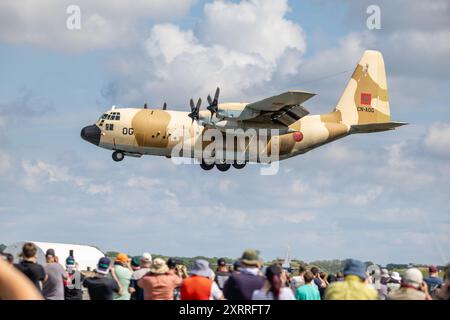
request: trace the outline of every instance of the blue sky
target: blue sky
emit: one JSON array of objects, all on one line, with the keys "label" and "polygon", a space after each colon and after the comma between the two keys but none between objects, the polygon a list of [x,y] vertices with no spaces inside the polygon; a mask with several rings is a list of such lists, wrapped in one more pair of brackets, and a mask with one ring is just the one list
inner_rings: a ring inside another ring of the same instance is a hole
[{"label": "blue sky", "polygon": [[[450,210],[448,204],[450,165],[450,96],[448,75],[450,71],[450,9],[447,1],[380,1],[382,30],[369,31],[366,26],[366,9],[371,1],[158,1],[142,1],[111,5],[104,1],[60,1],[44,0],[38,12],[33,1],[0,3],[0,142],[3,148],[0,154],[0,244],[28,240],[92,244],[104,250],[118,250],[136,254],[146,251],[182,256],[201,255],[238,257],[244,248],[258,248],[266,260],[283,256],[288,245],[296,258],[307,260],[353,257],[382,263],[397,262],[446,263],[450,258]],[[313,114],[327,112],[334,107],[355,65],[365,49],[377,49],[383,52],[387,69],[392,119],[412,123],[394,132],[349,137],[282,163],[277,176],[259,176],[259,166],[251,165],[242,171],[206,172],[195,166],[176,166],[166,159],[155,157],[131,158],[119,163],[113,162],[109,151],[96,148],[79,139],[80,128],[93,122],[112,105],[135,106],[147,102],[158,107],[166,100],[170,108],[187,110],[190,97],[205,97],[220,84],[224,100],[253,101],[289,89],[302,89],[319,93],[305,105]],[[77,3],[82,11],[81,30],[67,31],[65,7]]]}]

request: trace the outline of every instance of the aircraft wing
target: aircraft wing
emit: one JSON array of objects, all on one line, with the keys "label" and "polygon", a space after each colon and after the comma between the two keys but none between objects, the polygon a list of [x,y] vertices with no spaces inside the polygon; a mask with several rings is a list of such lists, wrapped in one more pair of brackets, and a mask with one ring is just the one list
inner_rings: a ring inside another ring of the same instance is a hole
[{"label": "aircraft wing", "polygon": [[301,91],[288,91],[279,95],[270,97],[253,103],[248,104],[245,108],[250,108],[261,113],[255,118],[245,120],[252,122],[261,122],[273,124],[280,124],[284,126],[288,126],[310,113],[301,104],[315,95],[312,93]]}]

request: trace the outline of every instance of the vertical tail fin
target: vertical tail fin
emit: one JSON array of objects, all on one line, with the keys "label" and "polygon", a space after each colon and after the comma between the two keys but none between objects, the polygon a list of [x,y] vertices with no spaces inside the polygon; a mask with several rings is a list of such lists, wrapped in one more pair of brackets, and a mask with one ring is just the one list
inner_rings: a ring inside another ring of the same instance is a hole
[{"label": "vertical tail fin", "polygon": [[384,61],[382,54],[378,51],[367,50],[365,51],[343,93],[335,109],[341,113],[342,124],[353,125],[379,123],[385,123],[391,121],[390,113],[387,84]]}]

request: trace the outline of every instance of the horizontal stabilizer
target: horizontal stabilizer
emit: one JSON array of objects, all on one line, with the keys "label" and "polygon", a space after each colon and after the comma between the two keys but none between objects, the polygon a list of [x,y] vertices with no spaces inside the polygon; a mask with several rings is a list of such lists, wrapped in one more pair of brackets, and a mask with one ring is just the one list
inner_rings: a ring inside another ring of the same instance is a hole
[{"label": "horizontal stabilizer", "polygon": [[316,94],[308,92],[300,91],[288,91],[279,95],[270,97],[260,101],[248,104],[247,107],[255,110],[264,111],[270,111],[272,112],[277,111],[287,106],[299,105],[301,104],[315,95]]},{"label": "horizontal stabilizer", "polygon": [[382,123],[373,123],[367,124],[351,125],[350,129],[350,133],[364,133],[379,132],[384,131],[393,130],[397,127],[403,126],[404,125],[408,125],[408,123],[400,122],[386,122]]}]

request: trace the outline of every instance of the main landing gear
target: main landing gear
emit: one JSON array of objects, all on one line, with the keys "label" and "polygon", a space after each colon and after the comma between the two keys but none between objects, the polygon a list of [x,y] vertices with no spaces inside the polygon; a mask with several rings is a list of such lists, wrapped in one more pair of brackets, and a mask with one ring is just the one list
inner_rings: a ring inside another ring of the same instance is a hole
[{"label": "main landing gear", "polygon": [[231,167],[232,166],[236,169],[241,169],[245,167],[247,163],[246,161],[234,161],[231,163],[224,162],[220,162],[214,163],[205,162],[205,160],[202,160],[200,167],[204,170],[208,171],[214,169],[214,165],[219,171],[223,172],[228,171]]},{"label": "main landing gear", "polygon": [[117,162],[119,162],[123,160],[125,156],[123,152],[119,151],[114,151],[112,155],[112,159]]}]

